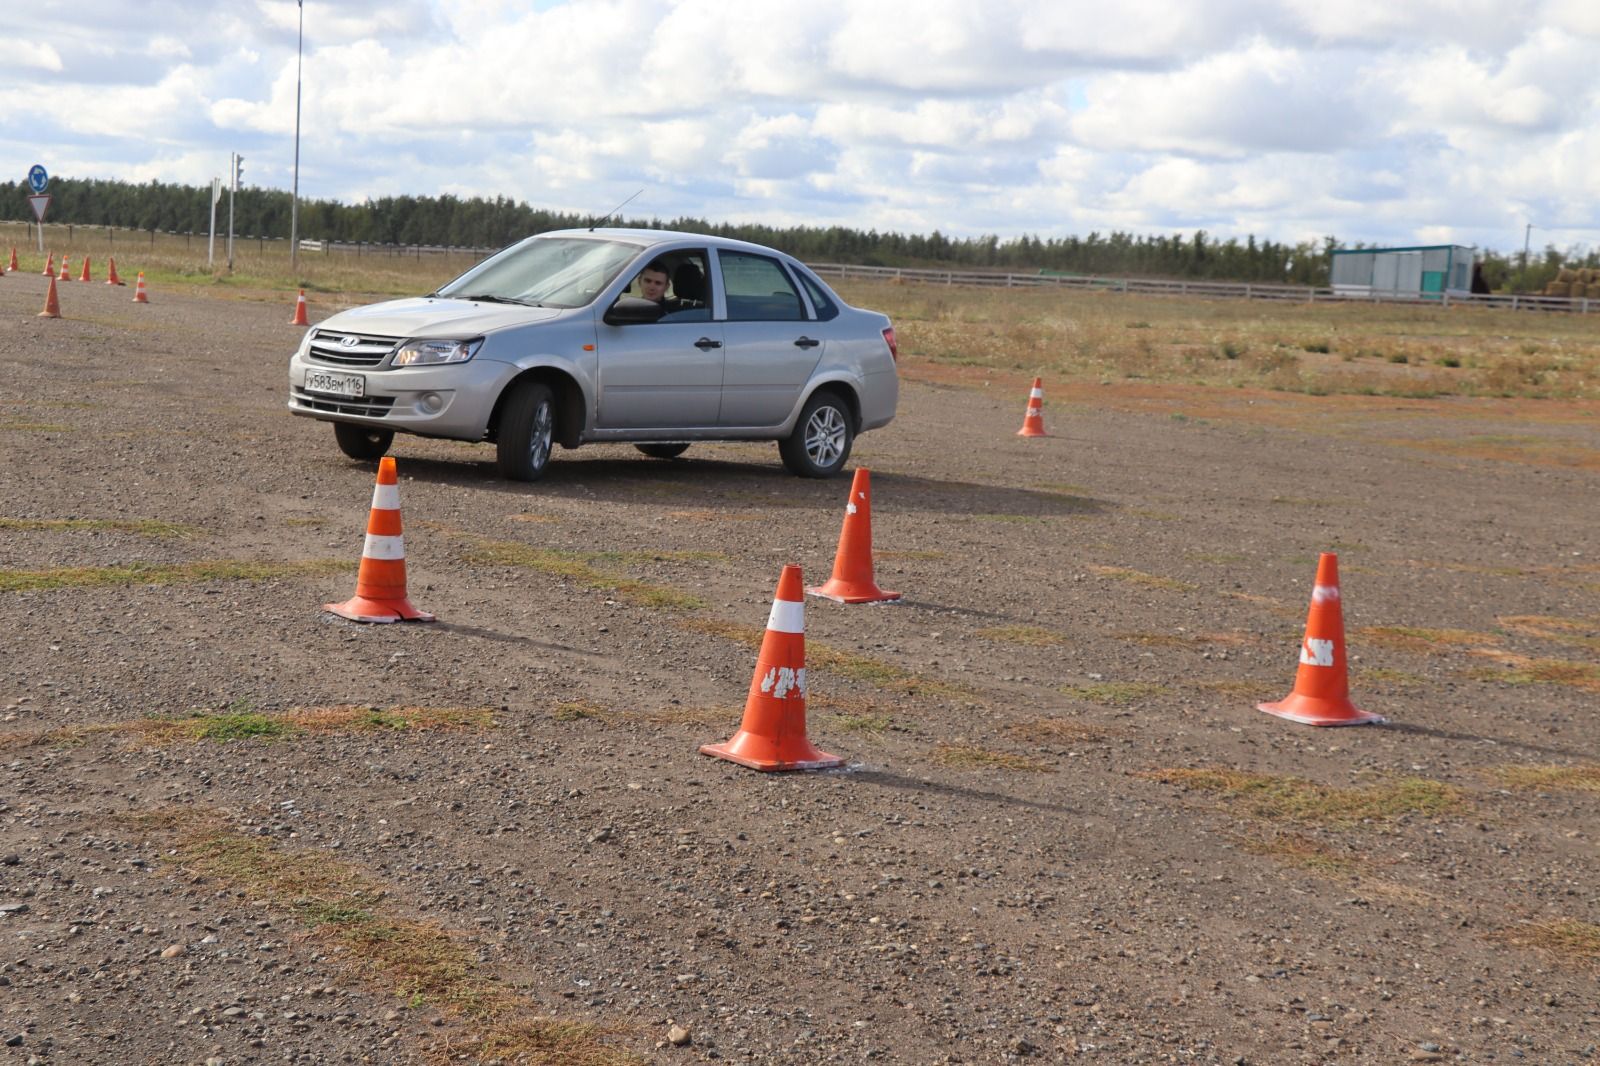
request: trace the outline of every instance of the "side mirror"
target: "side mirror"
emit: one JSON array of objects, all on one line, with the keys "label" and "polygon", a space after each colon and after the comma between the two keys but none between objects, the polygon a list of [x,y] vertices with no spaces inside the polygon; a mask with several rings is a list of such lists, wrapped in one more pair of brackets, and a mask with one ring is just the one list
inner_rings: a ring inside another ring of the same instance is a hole
[{"label": "side mirror", "polygon": [[603,314],[603,321],[610,325],[618,326],[659,322],[666,310],[662,304],[640,297],[622,296]]}]

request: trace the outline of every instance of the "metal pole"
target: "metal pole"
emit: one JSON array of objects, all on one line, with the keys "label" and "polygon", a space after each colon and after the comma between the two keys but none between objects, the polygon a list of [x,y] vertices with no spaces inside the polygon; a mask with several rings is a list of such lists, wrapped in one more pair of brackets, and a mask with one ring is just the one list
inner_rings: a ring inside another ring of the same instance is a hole
[{"label": "metal pole", "polygon": [[299,11],[299,31],[297,39],[297,77],[294,164],[291,210],[291,229],[290,240],[291,274],[297,272],[298,252],[298,178],[301,112],[301,76],[303,45],[303,0],[296,0]]},{"label": "metal pole", "polygon": [[227,246],[227,253],[228,271],[232,272],[234,264],[234,205],[238,170],[237,153],[230,153],[229,208]]}]

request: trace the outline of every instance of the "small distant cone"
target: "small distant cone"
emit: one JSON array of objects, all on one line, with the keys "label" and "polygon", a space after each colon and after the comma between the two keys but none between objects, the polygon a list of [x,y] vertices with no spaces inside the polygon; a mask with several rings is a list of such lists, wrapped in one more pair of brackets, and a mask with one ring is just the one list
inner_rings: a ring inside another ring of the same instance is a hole
[{"label": "small distant cone", "polygon": [[848,604],[890,601],[899,599],[902,593],[882,590],[875,584],[872,544],[870,470],[861,467],[855,473],[848,501],[832,576],[824,585],[805,590],[810,594]]},{"label": "small distant cone", "polygon": [[19,272],[19,266],[17,252],[15,246],[12,246],[10,250],[10,259],[8,269],[12,272]]},{"label": "small distant cone", "polygon": [[1259,710],[1297,722],[1315,726],[1341,726],[1385,722],[1384,717],[1357,709],[1349,699],[1343,619],[1336,554],[1321,553],[1293,691],[1282,702],[1257,704]]},{"label": "small distant cone", "polygon": [[108,258],[108,272],[107,285],[122,286],[125,284],[120,279],[117,272],[114,257]]},{"label": "small distant cone", "polygon": [[91,266],[90,257],[86,255],[84,258],[81,273],[78,279],[79,282],[91,282]]},{"label": "small distant cone", "polygon": [[398,621],[433,621],[435,616],[417,609],[408,600],[398,485],[395,458],[385,456],[380,461],[354,597],[342,603],[324,605],[324,610],[354,621],[373,623],[388,623]]},{"label": "small distant cone", "polygon": [[1031,389],[1023,425],[1016,435],[1026,437],[1041,437],[1048,436],[1045,430],[1042,415],[1043,395],[1041,378],[1035,377]]},{"label": "small distant cone", "polygon": [[143,304],[148,304],[149,302],[146,292],[144,276],[142,271],[138,273],[136,281],[136,290],[132,302]]},{"label": "small distant cone", "polygon": [[52,251],[48,256],[46,265],[42,273],[44,276],[51,277],[54,275],[54,256]]},{"label": "small distant cone", "polygon": [[63,281],[69,281],[71,280],[67,257],[64,256],[62,261],[58,280]]},{"label": "small distant cone", "polygon": [[296,326],[308,326],[307,307],[304,290],[300,288],[297,300],[294,316],[290,324]]},{"label": "small distant cone", "polygon": [[56,280],[53,276],[50,280],[44,308],[36,317],[61,318]]},{"label": "small distant cone", "polygon": [[805,697],[804,616],[801,570],[797,565],[785,565],[781,575],[752,680],[740,729],[727,743],[701,746],[699,752],[761,771],[829,768],[842,765],[845,760],[815,748],[807,738]]}]

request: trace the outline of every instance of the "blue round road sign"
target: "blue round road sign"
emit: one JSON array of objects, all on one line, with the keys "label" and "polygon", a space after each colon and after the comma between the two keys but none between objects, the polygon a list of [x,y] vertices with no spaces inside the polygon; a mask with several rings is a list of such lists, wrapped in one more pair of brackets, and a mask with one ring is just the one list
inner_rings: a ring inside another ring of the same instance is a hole
[{"label": "blue round road sign", "polygon": [[43,194],[48,186],[48,174],[42,166],[36,164],[28,171],[28,181],[35,194]]}]

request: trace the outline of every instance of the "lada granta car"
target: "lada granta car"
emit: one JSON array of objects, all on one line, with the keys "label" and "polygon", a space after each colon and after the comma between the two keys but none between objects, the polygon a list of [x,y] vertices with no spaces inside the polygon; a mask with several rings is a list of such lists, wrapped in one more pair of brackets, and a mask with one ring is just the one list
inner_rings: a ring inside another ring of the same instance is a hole
[{"label": "lada granta car", "polygon": [[898,396],[895,337],[888,317],[848,306],[804,265],[758,244],[650,229],[559,230],[526,239],[498,253],[428,296],[386,302],[342,312],[311,328],[291,361],[289,409],[295,414],[331,422],[340,450],[354,459],[375,459],[389,451],[395,432],[496,444],[499,472],[508,479],[533,481],[544,473],[555,442],[569,449],[590,442],[632,442],[649,457],[674,458],[698,440],[776,440],[784,466],[802,477],[828,477],[842,471],[856,435],[891,422]]}]

